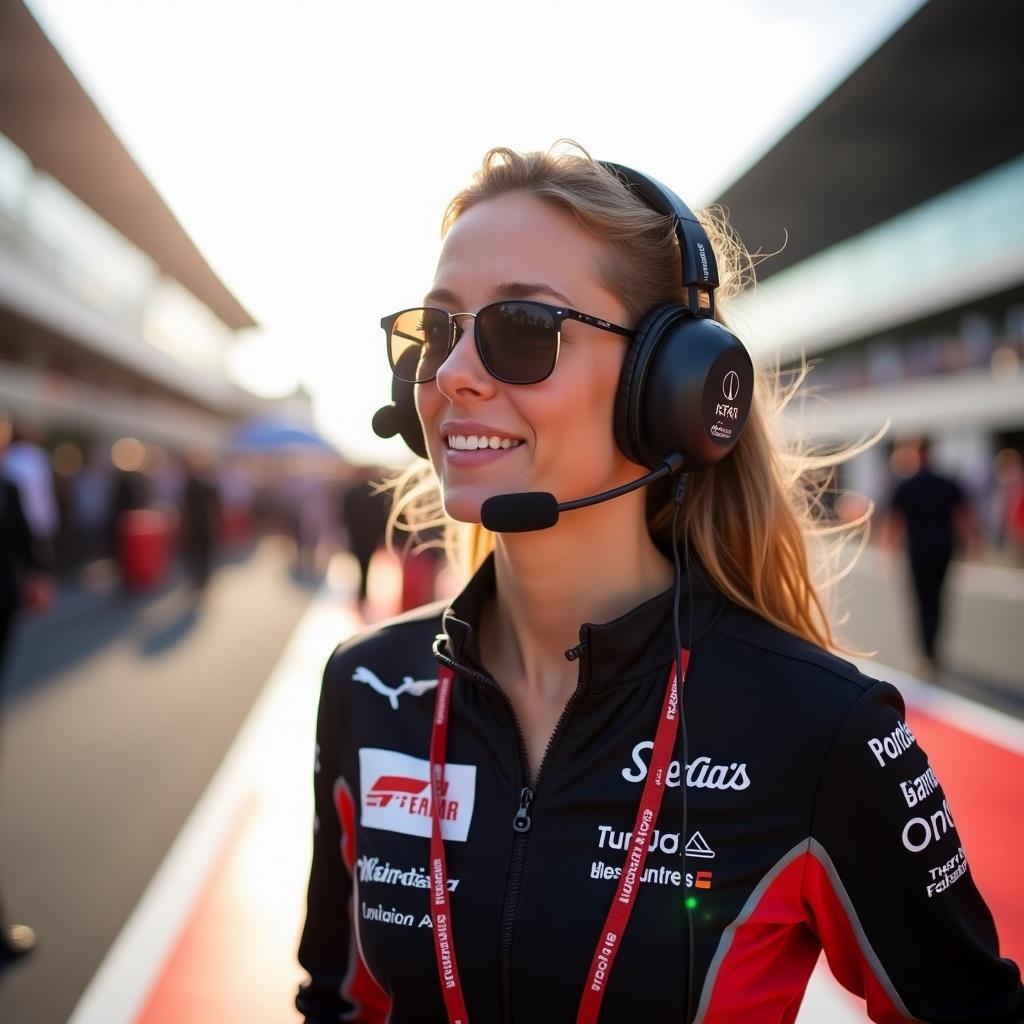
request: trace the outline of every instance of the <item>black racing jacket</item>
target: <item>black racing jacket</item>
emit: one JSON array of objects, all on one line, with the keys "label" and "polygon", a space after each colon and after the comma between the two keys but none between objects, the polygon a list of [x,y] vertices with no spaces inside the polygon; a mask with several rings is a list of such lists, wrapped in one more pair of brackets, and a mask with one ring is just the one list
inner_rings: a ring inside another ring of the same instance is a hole
[{"label": "black racing jacket", "polygon": [[[873,1021],[1008,1022],[1024,1020],[1024,994],[1017,965],[1000,957],[993,919],[975,886],[954,817],[925,753],[904,721],[902,699],[892,686],[724,601],[695,575],[693,608],[681,601],[681,636],[692,652],[683,694],[689,763],[673,763],[636,904],[605,992],[603,1022],[681,1022],[685,1017],[687,964],[685,898],[692,897],[694,1019],[702,1023],[774,1024],[793,1021],[821,948],[840,983],[865,999]],[[488,560],[449,608],[434,605],[375,628],[338,647],[326,667],[318,716],[314,847],[299,961],[309,974],[295,1002],[309,1024],[354,1020],[417,1024],[447,1021],[435,963],[427,872],[431,823],[428,754],[439,661],[455,670],[449,729],[443,819],[455,948],[471,1022],[572,1022],[623,862],[646,773],[674,647],[671,589],[607,624],[580,627],[579,683],[555,729],[533,785],[528,778],[523,740],[509,700],[481,663],[473,630],[494,586],[493,562]],[[688,798],[688,825],[682,834],[682,783]],[[512,828],[525,803],[529,829]]]}]

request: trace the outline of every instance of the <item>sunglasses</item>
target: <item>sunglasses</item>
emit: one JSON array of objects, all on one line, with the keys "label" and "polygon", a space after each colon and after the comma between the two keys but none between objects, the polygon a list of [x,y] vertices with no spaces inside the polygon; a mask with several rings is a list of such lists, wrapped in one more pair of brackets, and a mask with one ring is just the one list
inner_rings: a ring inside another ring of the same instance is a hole
[{"label": "sunglasses", "polygon": [[407,309],[383,318],[380,323],[387,336],[389,361],[396,378],[407,383],[423,383],[431,381],[455,347],[462,329],[455,323],[458,317],[474,318],[474,340],[481,362],[492,377],[504,383],[525,385],[541,382],[553,373],[560,347],[562,322],[568,318],[631,339],[633,332],[602,319],[573,310],[530,300],[498,301],[483,307],[476,313],[450,313],[443,309],[428,307]]}]

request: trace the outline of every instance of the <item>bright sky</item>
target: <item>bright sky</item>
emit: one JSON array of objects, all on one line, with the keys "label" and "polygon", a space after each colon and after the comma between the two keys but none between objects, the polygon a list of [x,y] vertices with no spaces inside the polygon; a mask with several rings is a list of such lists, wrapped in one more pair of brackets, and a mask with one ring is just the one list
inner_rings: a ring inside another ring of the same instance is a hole
[{"label": "bright sky", "polygon": [[596,156],[633,165],[667,182],[693,206],[711,201],[865,58],[922,3],[917,0],[719,0],[713,4],[641,0],[627,6],[600,0],[521,0],[513,6],[470,0],[369,2],[236,0],[28,0],[34,12],[113,128],[224,281],[267,331],[264,339],[247,342],[235,373],[256,390],[285,392],[300,379],[312,390],[317,424],[352,460],[397,462],[406,458],[402,443],[377,441],[368,425],[372,414],[389,397],[390,377],[378,321],[383,314],[419,302],[434,275],[441,212],[450,196],[467,181],[490,145],[536,150],[568,135]]}]

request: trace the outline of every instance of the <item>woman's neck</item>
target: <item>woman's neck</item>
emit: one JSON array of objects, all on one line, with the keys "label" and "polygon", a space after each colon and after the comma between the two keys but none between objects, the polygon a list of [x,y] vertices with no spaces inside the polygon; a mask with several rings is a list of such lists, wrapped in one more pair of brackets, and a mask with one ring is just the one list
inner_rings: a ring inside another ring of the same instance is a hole
[{"label": "woman's neck", "polygon": [[495,549],[496,597],[482,618],[480,644],[485,664],[502,684],[522,696],[563,703],[575,685],[578,670],[563,654],[577,643],[580,623],[610,621],[672,585],[672,565],[651,542],[644,520],[644,494],[642,490],[610,502],[568,514],[554,529],[499,537]]}]

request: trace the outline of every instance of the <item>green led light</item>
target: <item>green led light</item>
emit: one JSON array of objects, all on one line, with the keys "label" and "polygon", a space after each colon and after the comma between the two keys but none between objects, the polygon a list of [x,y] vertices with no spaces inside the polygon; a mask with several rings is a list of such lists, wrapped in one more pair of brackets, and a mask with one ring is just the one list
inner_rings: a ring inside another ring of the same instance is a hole
[{"label": "green led light", "polygon": [[685,905],[687,909],[692,910],[696,908],[698,904],[698,902],[696,898],[692,896],[685,898]]}]

